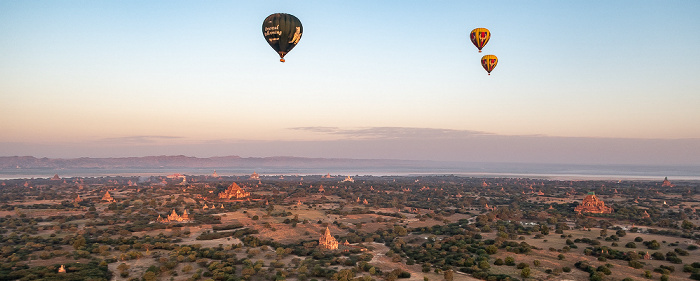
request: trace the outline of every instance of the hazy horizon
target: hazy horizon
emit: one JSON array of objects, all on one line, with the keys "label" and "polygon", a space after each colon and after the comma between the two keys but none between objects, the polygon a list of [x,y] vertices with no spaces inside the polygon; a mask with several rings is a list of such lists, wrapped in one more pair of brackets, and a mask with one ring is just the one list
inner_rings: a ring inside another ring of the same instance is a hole
[{"label": "hazy horizon", "polygon": [[[504,136],[473,132],[412,128],[376,128],[370,133],[357,133],[347,139],[312,141],[261,141],[239,140],[196,141],[173,137],[169,138],[144,136],[127,140],[102,140],[93,142],[36,144],[32,143],[4,143],[0,148],[0,156],[28,156],[58,158],[101,157],[135,157],[165,155],[182,155],[194,157],[210,157],[234,155],[244,157],[267,157],[280,156],[330,158],[419,160],[436,161],[571,164],[610,165],[700,165],[700,139],[667,140],[659,139],[570,138],[539,136]],[[74,147],[80,148],[77,152]]]}]

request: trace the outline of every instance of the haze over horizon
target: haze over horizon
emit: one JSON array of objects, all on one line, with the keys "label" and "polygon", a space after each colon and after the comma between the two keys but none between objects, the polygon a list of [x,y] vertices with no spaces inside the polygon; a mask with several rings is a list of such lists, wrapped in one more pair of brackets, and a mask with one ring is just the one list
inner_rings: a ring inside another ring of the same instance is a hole
[{"label": "haze over horizon", "polygon": [[[664,165],[700,165],[700,70],[699,1],[590,1],[584,2],[450,1],[434,2],[408,1],[311,1],[299,3],[280,1],[231,2],[142,1],[62,1],[56,2],[0,1],[0,156],[28,156],[62,158],[179,155],[202,157],[233,155],[245,157],[288,156],[304,157],[492,162]],[[305,27],[302,39],[283,65],[260,33],[264,17],[279,11],[297,16]],[[468,32],[475,27],[488,27],[493,35],[481,54],[469,41]],[[499,56],[499,64],[489,77],[478,62],[485,53]]]}]

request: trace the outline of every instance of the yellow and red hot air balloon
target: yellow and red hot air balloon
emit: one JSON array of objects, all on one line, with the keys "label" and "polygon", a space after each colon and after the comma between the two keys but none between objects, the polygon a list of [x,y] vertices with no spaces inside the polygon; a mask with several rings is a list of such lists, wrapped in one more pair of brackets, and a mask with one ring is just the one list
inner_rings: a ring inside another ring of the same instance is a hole
[{"label": "yellow and red hot air balloon", "polygon": [[479,49],[479,52],[482,52],[482,48],[487,44],[490,38],[490,32],[488,29],[484,28],[477,28],[473,30],[472,30],[470,34],[470,39],[475,46]]},{"label": "yellow and red hot air balloon", "polygon": [[482,57],[481,62],[481,63],[483,67],[488,73],[489,76],[490,74],[490,73],[496,66],[498,62],[498,58],[494,55],[486,55]]}]

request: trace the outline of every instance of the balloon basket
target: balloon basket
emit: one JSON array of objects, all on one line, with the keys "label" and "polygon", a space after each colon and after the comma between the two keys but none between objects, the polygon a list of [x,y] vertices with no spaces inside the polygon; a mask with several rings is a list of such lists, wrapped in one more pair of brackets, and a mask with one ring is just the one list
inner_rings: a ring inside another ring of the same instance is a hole
[{"label": "balloon basket", "polygon": [[280,62],[284,63],[285,61],[286,60],[282,58],[281,57]]}]

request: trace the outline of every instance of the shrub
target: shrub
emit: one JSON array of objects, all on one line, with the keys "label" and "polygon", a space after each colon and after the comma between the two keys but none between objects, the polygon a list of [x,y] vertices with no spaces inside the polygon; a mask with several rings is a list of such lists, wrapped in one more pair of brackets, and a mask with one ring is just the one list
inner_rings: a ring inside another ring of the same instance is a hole
[{"label": "shrub", "polygon": [[530,268],[528,267],[526,267],[521,270],[521,277],[526,278],[530,276]]},{"label": "shrub", "polygon": [[628,264],[631,268],[632,267],[636,269],[639,269],[643,267],[645,265],[641,263],[641,262],[633,260],[634,261],[629,261]]}]

